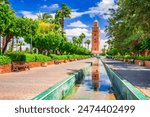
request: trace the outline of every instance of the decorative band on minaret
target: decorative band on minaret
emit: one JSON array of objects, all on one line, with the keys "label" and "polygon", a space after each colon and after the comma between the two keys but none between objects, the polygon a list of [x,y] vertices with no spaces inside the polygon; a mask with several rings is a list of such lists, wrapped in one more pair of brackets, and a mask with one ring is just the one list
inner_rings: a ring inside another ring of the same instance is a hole
[{"label": "decorative band on minaret", "polygon": [[97,55],[101,54],[100,53],[100,30],[99,25],[97,19],[96,21],[95,19],[94,24],[92,28],[92,51],[91,49],[92,53],[92,54]]}]

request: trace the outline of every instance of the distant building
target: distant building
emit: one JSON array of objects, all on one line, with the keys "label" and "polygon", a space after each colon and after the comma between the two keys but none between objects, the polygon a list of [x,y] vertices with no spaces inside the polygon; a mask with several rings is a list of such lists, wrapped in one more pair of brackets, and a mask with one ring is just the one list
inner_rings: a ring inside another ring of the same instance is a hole
[{"label": "distant building", "polygon": [[100,30],[99,25],[97,19],[96,21],[95,19],[94,24],[92,28],[92,50],[91,48],[92,54],[97,55],[101,54],[100,53]]}]

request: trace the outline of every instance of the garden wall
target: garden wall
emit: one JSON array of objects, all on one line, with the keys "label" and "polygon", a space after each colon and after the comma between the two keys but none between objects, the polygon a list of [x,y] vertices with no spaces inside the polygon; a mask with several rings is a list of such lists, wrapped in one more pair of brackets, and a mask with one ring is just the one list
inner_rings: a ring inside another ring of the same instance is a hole
[{"label": "garden wall", "polygon": [[12,71],[12,65],[11,64],[7,64],[5,65],[0,65],[0,74],[9,73]]}]

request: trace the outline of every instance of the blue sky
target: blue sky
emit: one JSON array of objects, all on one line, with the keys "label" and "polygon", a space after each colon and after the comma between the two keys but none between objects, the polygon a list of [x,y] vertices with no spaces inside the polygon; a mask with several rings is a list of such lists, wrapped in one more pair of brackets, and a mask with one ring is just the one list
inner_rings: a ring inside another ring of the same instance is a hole
[{"label": "blue sky", "polygon": [[37,14],[44,12],[48,12],[53,15],[54,15],[57,9],[60,9],[62,3],[64,3],[68,5],[72,11],[71,18],[72,19],[66,19],[65,22],[65,28],[67,37],[71,40],[72,36],[79,36],[82,32],[86,34],[87,38],[84,40],[89,39],[91,39],[91,30],[93,23],[93,22],[96,18],[99,22],[100,27],[101,31],[101,45],[102,47],[107,39],[106,35],[104,31],[105,27],[107,24],[107,20],[109,16],[104,15],[104,13],[109,13],[108,9],[111,8],[117,8],[117,5],[115,4],[116,0],[9,0],[11,4],[11,6],[15,11],[17,16],[24,16],[30,18],[36,19],[37,18]]}]

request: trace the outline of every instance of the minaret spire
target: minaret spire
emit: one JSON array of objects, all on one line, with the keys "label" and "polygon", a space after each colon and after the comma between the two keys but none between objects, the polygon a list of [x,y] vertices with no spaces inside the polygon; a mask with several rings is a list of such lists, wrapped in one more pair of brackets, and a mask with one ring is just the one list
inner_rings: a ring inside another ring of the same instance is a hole
[{"label": "minaret spire", "polygon": [[94,24],[92,28],[92,54],[97,55],[101,54],[100,53],[100,30],[98,20],[94,20]]}]

